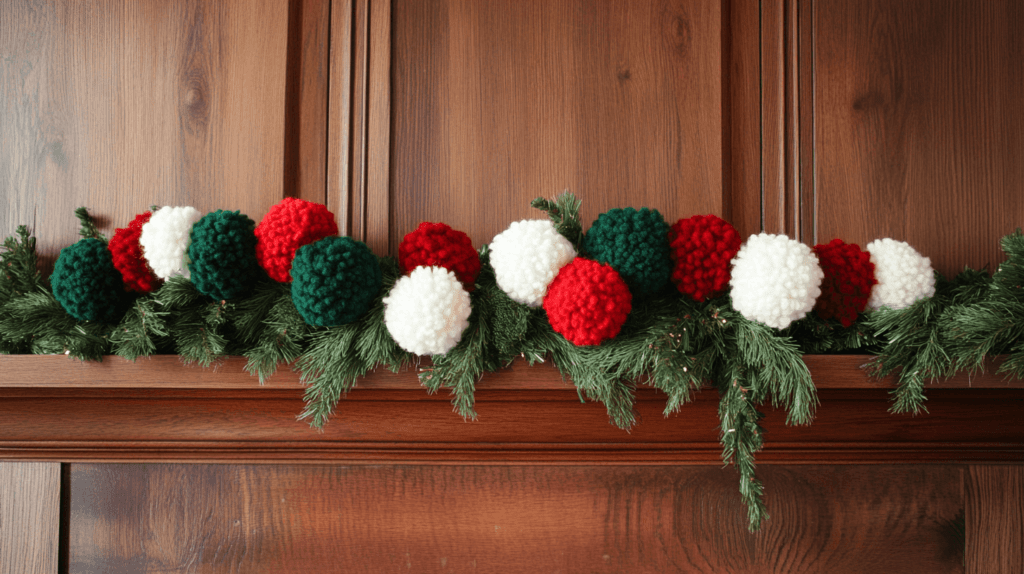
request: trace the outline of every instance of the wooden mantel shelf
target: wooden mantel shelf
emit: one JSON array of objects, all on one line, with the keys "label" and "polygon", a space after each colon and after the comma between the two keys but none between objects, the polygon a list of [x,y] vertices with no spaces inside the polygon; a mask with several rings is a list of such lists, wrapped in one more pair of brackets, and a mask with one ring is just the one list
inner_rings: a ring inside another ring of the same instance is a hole
[{"label": "wooden mantel shelf", "polygon": [[[414,368],[397,374],[384,370],[366,376],[340,404],[324,431],[318,432],[296,418],[304,406],[299,375],[285,368],[263,385],[243,370],[244,358],[231,357],[210,369],[183,366],[177,356],[156,356],[133,363],[112,356],[99,363],[87,363],[61,356],[0,356],[0,460],[29,460],[225,462],[297,462],[491,464],[720,464],[716,391],[697,392],[693,403],[667,418],[663,416],[664,394],[646,386],[637,390],[638,425],[628,433],[610,425],[602,404],[581,404],[575,389],[552,366],[515,363],[511,368],[485,376],[477,387],[478,420],[468,422],[452,412],[447,394],[428,395],[418,382]],[[822,402],[811,427],[786,427],[784,412],[765,408],[766,445],[761,462],[816,463],[822,462],[879,463],[911,460],[921,462],[1015,462],[1024,460],[1024,382],[994,374],[995,364],[984,374],[957,377],[928,386],[927,415],[889,415],[892,380],[870,378],[861,367],[870,356],[806,356]]]}]

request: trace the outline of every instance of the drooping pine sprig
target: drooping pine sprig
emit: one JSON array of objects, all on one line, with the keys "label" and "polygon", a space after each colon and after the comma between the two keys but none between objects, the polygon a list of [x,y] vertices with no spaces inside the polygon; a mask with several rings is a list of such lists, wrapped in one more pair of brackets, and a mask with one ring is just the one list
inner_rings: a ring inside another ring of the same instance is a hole
[{"label": "drooping pine sprig", "polygon": [[570,241],[575,249],[579,251],[583,236],[583,229],[579,213],[581,202],[575,195],[566,190],[552,201],[542,197],[538,197],[531,202],[531,206],[546,212],[554,225],[556,230]]},{"label": "drooping pine sprig", "polygon": [[301,380],[307,387],[304,397],[307,405],[298,418],[308,419],[312,427],[320,429],[326,424],[341,398],[354,387],[358,379],[373,369],[384,367],[396,372],[411,361],[413,356],[399,348],[387,332],[383,319],[384,308],[382,300],[400,275],[398,264],[394,258],[388,257],[380,259],[382,273],[382,287],[370,309],[353,323],[329,328],[310,328],[307,348],[295,363],[295,367],[301,374]]},{"label": "drooping pine sprig", "polygon": [[723,448],[722,459],[726,464],[733,463],[739,471],[739,490],[748,513],[748,527],[751,532],[758,531],[763,521],[769,518],[763,497],[763,483],[755,475],[755,453],[762,449],[764,429],[758,424],[763,415],[755,409],[753,395],[757,391],[743,379],[750,371],[743,368],[735,361],[726,361],[717,378],[716,385],[720,393],[719,416],[721,425],[720,438]]},{"label": "drooping pine sprig", "polygon": [[85,207],[80,207],[75,210],[75,215],[80,221],[80,235],[84,238],[94,238],[106,242],[106,238],[101,234],[87,208]]},{"label": "drooping pine sprig", "polygon": [[304,340],[309,329],[292,301],[290,288],[286,285],[271,281],[266,281],[258,285],[251,296],[238,302],[233,308],[230,317],[238,340],[242,347],[240,353],[248,359],[244,370],[258,377],[261,385],[276,372],[279,364],[292,362],[302,354]]}]

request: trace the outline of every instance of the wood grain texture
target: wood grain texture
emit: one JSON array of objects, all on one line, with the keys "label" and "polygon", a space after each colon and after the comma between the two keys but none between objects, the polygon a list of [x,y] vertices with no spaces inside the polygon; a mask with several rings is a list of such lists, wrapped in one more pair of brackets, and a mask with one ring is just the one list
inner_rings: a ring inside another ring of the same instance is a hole
[{"label": "wood grain texture", "polygon": [[966,265],[994,270],[1003,259],[998,241],[1024,222],[1024,76],[1024,35],[1024,4],[1016,0],[964,2],[957,0],[837,0],[814,3],[814,71],[817,232],[821,242],[837,237],[863,245],[876,238],[889,237],[910,242],[944,274],[956,273]]},{"label": "wood grain texture", "polygon": [[528,205],[535,196],[551,197],[568,188],[582,198],[585,226],[611,207],[657,207],[670,222],[696,213],[723,213],[722,111],[722,0],[688,0],[631,2],[616,0],[427,2],[396,0],[392,8],[392,116],[390,249],[394,250],[403,237],[422,221],[444,221],[469,234],[476,246],[485,243],[516,219],[543,217]]},{"label": "wood grain texture", "polygon": [[[330,18],[331,0],[289,0],[285,104],[284,169],[283,173],[284,195],[324,204],[327,202],[327,127],[328,123]],[[263,213],[251,215],[257,220]]]},{"label": "wood grain texture", "polygon": [[1024,572],[1024,466],[989,466],[971,465],[968,470],[965,487],[967,548],[966,555],[966,572],[970,574],[994,572]]},{"label": "wood grain texture", "polygon": [[[229,356],[210,369],[187,366],[175,355],[158,355],[131,362],[116,356],[106,356],[102,362],[83,362],[63,356],[25,355],[20,356],[0,355],[0,397],[5,389],[143,389],[152,388],[168,390],[199,389],[232,391],[239,396],[261,397],[273,389],[301,389],[300,374],[283,365],[262,387],[244,368],[247,361],[244,357]],[[868,355],[805,355],[804,359],[817,389],[890,389],[895,387],[895,377],[873,378],[863,367],[873,359]],[[525,360],[516,360],[509,367],[493,373],[486,373],[476,385],[476,389],[493,390],[560,391],[573,388],[550,363],[529,366]],[[985,372],[973,374],[961,373],[951,378],[929,383],[925,389],[1024,389],[1024,381],[996,373],[1004,358],[998,357],[987,362]],[[386,369],[376,370],[357,382],[357,389],[378,390],[417,391],[422,389],[416,375],[418,370],[431,368],[429,359],[424,358],[419,366],[393,373]]]},{"label": "wood grain texture", "polygon": [[[77,238],[77,223],[72,212],[78,206],[88,206],[99,218],[105,231],[127,224],[131,217],[154,204],[193,205],[202,211],[220,208],[238,209],[257,220],[283,196],[285,163],[300,196],[317,176],[313,141],[326,135],[313,114],[322,81],[315,61],[321,51],[311,18],[296,24],[311,44],[292,60],[294,99],[287,99],[289,60],[289,4],[272,0],[145,2],[106,0],[47,2],[15,0],[4,3],[0,32],[0,131],[0,194],[5,200],[0,210],[0,230],[6,235],[25,222],[37,233],[41,253],[50,258]],[[285,142],[294,142],[296,132],[303,147],[285,161]],[[286,99],[293,107],[286,126]],[[317,3],[297,0],[309,9]],[[301,12],[312,18],[314,9]]]},{"label": "wood grain texture", "polygon": [[731,222],[742,238],[762,231],[761,194],[761,137],[760,132],[761,110],[760,43],[760,3],[756,0],[729,0],[723,2],[722,44],[723,48],[723,93],[729,97],[728,105],[723,105],[723,146],[723,169],[725,190],[723,194],[722,217]]},{"label": "wood grain texture", "polygon": [[320,467],[126,465],[75,465],[71,469],[71,508],[70,559],[72,572],[302,572],[333,567],[349,572],[677,572],[962,572],[962,540],[950,531],[963,509],[960,467],[766,467],[761,471],[771,487],[766,498],[774,516],[757,536],[747,533],[732,469],[672,467],[479,467],[452,466]]},{"label": "wood grain texture", "polygon": [[59,511],[61,484],[60,463],[1,462],[0,467],[0,574],[54,574],[58,571]]},{"label": "wood grain texture", "polygon": [[352,210],[351,206],[353,186],[351,178],[355,168],[353,163],[355,146],[353,129],[355,118],[353,103],[356,95],[353,91],[355,66],[353,57],[354,17],[352,0],[331,0],[329,99],[327,155],[327,187],[326,206],[336,217],[341,235],[348,235],[362,240],[364,236],[355,230],[351,222]]}]

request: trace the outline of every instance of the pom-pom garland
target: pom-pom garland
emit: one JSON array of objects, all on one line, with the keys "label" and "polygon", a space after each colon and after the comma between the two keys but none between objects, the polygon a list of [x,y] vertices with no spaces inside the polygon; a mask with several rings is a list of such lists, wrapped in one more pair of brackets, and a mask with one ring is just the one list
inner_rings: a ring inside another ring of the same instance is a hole
[{"label": "pom-pom garland", "polygon": [[113,264],[121,274],[126,289],[142,293],[149,293],[158,287],[161,281],[149,267],[146,261],[139,241],[143,225],[149,221],[152,215],[149,210],[136,216],[127,227],[117,229],[110,241],[108,246],[111,252]]},{"label": "pom-pom garland", "polygon": [[681,219],[670,228],[669,235],[670,254],[674,264],[671,279],[681,293],[688,295],[698,303],[721,294],[728,285],[730,277],[730,262],[740,249],[742,239],[732,225],[715,215],[696,215],[689,218]]},{"label": "pom-pom garland", "polygon": [[741,248],[733,261],[732,277],[730,282],[733,307],[746,318],[779,329],[789,326],[791,322],[801,319],[814,307],[816,300],[821,293],[820,287],[823,277],[823,273],[811,248],[806,245],[782,235],[762,234],[751,236]]},{"label": "pom-pom garland", "polygon": [[292,280],[290,271],[296,250],[304,245],[312,243],[328,236],[337,235],[338,229],[334,215],[323,205],[300,199],[288,197],[284,199],[270,209],[255,229],[257,239],[256,256],[260,265],[275,282],[288,282]]},{"label": "pom-pom garland", "polygon": [[255,252],[256,238],[254,234],[255,221],[237,211],[218,210],[204,216],[193,226],[188,254],[190,260],[189,267],[192,282],[200,292],[216,300],[232,299],[246,295],[251,291],[260,273]]},{"label": "pom-pom garland", "polygon": [[898,310],[908,307],[918,300],[933,296],[935,292],[935,278],[930,259],[921,255],[908,243],[887,238],[870,242],[865,249],[871,254],[870,259],[874,265],[877,282],[872,291],[866,307],[875,310],[885,307]]},{"label": "pom-pom garland", "polygon": [[877,283],[874,272],[874,266],[870,260],[870,254],[862,250],[855,244],[847,244],[839,239],[833,239],[830,243],[816,245],[813,250],[817,256],[824,275],[821,287],[822,293],[818,299],[814,309],[822,319],[837,319],[844,327],[848,327],[856,321],[858,314],[864,310],[873,287]]},{"label": "pom-pom garland", "polygon": [[631,310],[632,296],[624,280],[611,266],[578,257],[562,268],[552,282],[544,299],[544,308],[553,329],[577,346],[596,345],[617,335]]},{"label": "pom-pom garland", "polygon": [[181,274],[189,279],[189,272],[185,257],[189,246],[191,227],[203,216],[195,207],[164,207],[154,211],[148,222],[143,225],[139,240],[147,262],[158,278],[167,279]]},{"label": "pom-pom garland", "polygon": [[469,292],[473,291],[475,282],[480,270],[480,262],[479,255],[472,245],[470,238],[463,232],[455,230],[443,223],[422,222],[417,229],[405,236],[399,247],[399,263],[404,274],[408,274],[419,266],[437,266],[453,271]]},{"label": "pom-pom garland", "polygon": [[585,236],[583,248],[588,255],[600,263],[607,263],[620,274],[634,294],[641,296],[651,295],[659,291],[668,283],[672,269],[668,240],[668,226],[658,211],[645,208],[638,210],[631,208],[611,209],[600,215]]},{"label": "pom-pom garland", "polygon": [[292,282],[291,291],[293,302],[307,324],[315,326],[332,326],[349,323],[357,319],[368,310],[382,285],[382,272],[379,261],[364,243],[350,238],[333,236],[300,247],[296,252],[291,267]]},{"label": "pom-pom garland", "polygon": [[540,307],[549,286],[561,268],[576,257],[576,252],[570,241],[556,231],[551,220],[521,220],[513,223],[504,231],[493,238],[489,249],[491,266],[494,270],[497,284],[514,301],[533,307]]},{"label": "pom-pom garland", "polygon": [[80,321],[101,321],[109,323],[115,322],[119,319],[125,300],[125,292],[120,272],[114,267],[111,254],[104,242],[94,238],[88,238],[62,249],[55,266],[51,279],[54,296],[68,314]]},{"label": "pom-pom garland", "polygon": [[454,272],[438,266],[421,266],[416,268],[407,276],[401,277],[383,300],[385,306],[384,319],[385,326],[397,344],[406,351],[421,355],[444,354],[456,346],[462,338],[462,334],[469,325],[468,321],[471,311],[470,296]]}]

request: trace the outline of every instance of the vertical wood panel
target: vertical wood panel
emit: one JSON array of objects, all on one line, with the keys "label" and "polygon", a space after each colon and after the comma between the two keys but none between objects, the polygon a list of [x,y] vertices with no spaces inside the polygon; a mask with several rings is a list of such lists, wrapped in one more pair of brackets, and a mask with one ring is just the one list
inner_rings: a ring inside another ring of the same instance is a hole
[{"label": "vertical wood panel", "polygon": [[1004,572],[1024,572],[1024,466],[985,466],[975,465],[970,467],[966,487],[966,573],[973,574]]},{"label": "vertical wood panel", "polygon": [[307,572],[311,570],[449,572],[624,572],[963,572],[961,468],[957,466],[795,467],[765,466],[761,471],[770,487],[766,498],[774,516],[759,535],[749,535],[735,485],[735,470],[712,467],[391,466],[376,467],[187,466],[175,465],[73,465],[71,475],[71,571]]},{"label": "vertical wood panel", "polygon": [[723,213],[722,95],[722,0],[691,0],[628,2],[619,0],[427,2],[393,2],[393,136],[391,160],[391,247],[423,220],[443,220],[469,233],[476,245],[486,242],[516,219],[542,216],[528,205],[535,196],[553,196],[568,188],[583,198],[585,224],[610,207],[645,206],[659,208],[670,221],[697,213]]},{"label": "vertical wood panel", "polygon": [[349,235],[362,239],[361,235],[355,233],[351,224],[351,175],[354,169],[353,162],[353,74],[354,70],[353,51],[353,0],[331,0],[330,61],[327,168],[327,207],[336,217],[341,235]]},{"label": "vertical wood panel", "polygon": [[[301,198],[319,203],[326,203],[328,97],[330,0],[290,0],[289,9],[285,103],[284,182],[284,195]],[[250,214],[257,221],[262,213]]]},{"label": "vertical wood panel", "polygon": [[[6,200],[0,210],[0,228],[6,235],[22,222],[34,225],[42,253],[51,257],[78,237],[73,209],[83,204],[102,217],[106,229],[126,224],[131,216],[155,204],[191,204],[202,210],[237,208],[257,219],[283,194],[289,5],[275,0],[143,2],[108,0],[49,2],[5,1],[0,31],[0,173],[0,194]],[[316,73],[302,74],[296,101],[302,113],[316,106]],[[316,160],[295,159],[303,194],[307,175],[315,181]],[[304,53],[301,66],[318,67],[304,57],[317,58],[319,45]],[[298,118],[301,133],[314,117]],[[317,24],[307,19],[302,30],[316,29]]]},{"label": "vertical wood panel", "polygon": [[723,2],[723,30],[723,48],[729,48],[723,54],[723,92],[729,96],[729,104],[723,107],[723,121],[728,121],[722,131],[729,136],[723,139],[723,170],[728,188],[724,195],[723,216],[733,224],[743,238],[762,230],[761,198],[761,147],[760,126],[761,114],[760,35],[760,3],[756,0],[729,0]]},{"label": "vertical wood panel", "polygon": [[0,574],[56,574],[58,568],[60,483],[60,463],[16,463],[0,463]]},{"label": "vertical wood panel", "polygon": [[961,1],[957,0],[833,0],[816,2],[814,13],[818,236],[823,242],[835,237],[862,244],[884,236],[909,241],[947,275],[958,271],[965,265],[994,268],[1003,260],[997,240],[1024,222],[1024,51],[1024,4],[1016,0]]},{"label": "vertical wood panel", "polygon": [[368,33],[368,74],[370,81],[368,97],[366,149],[367,157],[365,224],[366,244],[376,253],[385,254],[397,249],[398,242],[390,244],[391,201],[390,196],[390,156],[392,123],[391,110],[391,75],[392,63],[391,34],[391,0],[373,0],[370,5]]}]

